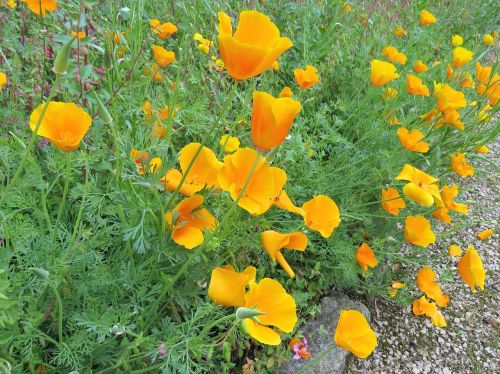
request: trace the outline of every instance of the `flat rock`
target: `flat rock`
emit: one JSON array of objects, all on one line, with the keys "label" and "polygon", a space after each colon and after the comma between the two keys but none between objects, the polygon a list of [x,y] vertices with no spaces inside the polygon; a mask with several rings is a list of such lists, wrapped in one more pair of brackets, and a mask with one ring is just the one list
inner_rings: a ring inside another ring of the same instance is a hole
[{"label": "flat rock", "polygon": [[294,360],[291,356],[289,361],[280,368],[279,373],[284,374],[291,374],[296,372],[305,366],[313,362],[318,355],[320,355],[333,345],[335,348],[330,353],[323,356],[312,366],[307,368],[304,374],[337,374],[344,373],[349,352],[338,347],[336,347],[333,336],[341,310],[347,310],[354,309],[360,311],[363,315],[369,319],[370,314],[366,306],[357,301],[353,301],[343,294],[339,293],[333,293],[323,298],[320,307],[320,311],[315,320],[310,321],[300,330],[308,341],[311,354],[311,358],[304,360]]}]

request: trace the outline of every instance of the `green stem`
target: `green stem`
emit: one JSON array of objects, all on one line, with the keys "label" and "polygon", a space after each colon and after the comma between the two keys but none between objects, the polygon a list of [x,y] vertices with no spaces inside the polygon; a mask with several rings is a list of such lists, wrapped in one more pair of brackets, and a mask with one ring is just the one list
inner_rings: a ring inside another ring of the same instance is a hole
[{"label": "green stem", "polygon": [[202,337],[211,330],[211,328],[218,325],[223,322],[236,318],[235,314],[232,314],[221,317],[210,324],[205,326],[202,330],[198,336],[198,337]]},{"label": "green stem", "polygon": [[69,188],[70,175],[72,152],[68,152],[66,155],[65,181],[63,193],[61,201],[59,207],[55,224],[52,230],[50,238],[50,243],[53,244],[58,227],[66,204],[66,200]]},{"label": "green stem", "polygon": [[50,280],[48,283],[54,292],[56,298],[58,310],[58,333],[59,343],[62,343],[63,336],[62,335],[62,331],[63,311],[63,307],[61,298],[57,289]]},{"label": "green stem", "polygon": [[85,206],[88,188],[88,178],[89,172],[88,163],[86,159],[85,161],[85,175],[84,190],[79,210],[77,216],[76,222],[75,222],[70,242],[67,248],[68,248],[68,255],[71,250],[74,244],[78,230],[83,214],[84,206]]}]

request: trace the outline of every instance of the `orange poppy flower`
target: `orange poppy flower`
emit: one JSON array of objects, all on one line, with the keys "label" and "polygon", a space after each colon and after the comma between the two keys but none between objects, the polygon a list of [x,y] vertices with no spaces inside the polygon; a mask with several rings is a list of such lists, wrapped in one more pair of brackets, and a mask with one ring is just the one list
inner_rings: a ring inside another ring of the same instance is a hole
[{"label": "orange poppy flower", "polygon": [[317,73],[318,71],[316,68],[310,65],[306,65],[306,69],[294,69],[293,71],[295,80],[301,89],[307,89],[311,87],[320,81]]},{"label": "orange poppy flower", "polygon": [[451,224],[451,217],[449,214],[449,209],[445,207],[441,207],[441,208],[434,210],[433,213],[434,218],[442,222],[449,224]]},{"label": "orange poppy flower", "polygon": [[309,228],[320,233],[324,238],[328,238],[339,225],[341,221],[340,218],[340,212],[335,202],[325,195],[318,195],[304,204],[302,208],[304,212],[304,222]]},{"label": "orange poppy flower", "polygon": [[465,177],[473,176],[474,175],[474,171],[473,167],[469,164],[468,164],[464,153],[458,153],[450,156],[451,160],[451,166],[453,171],[458,175]]},{"label": "orange poppy flower", "polygon": [[395,216],[399,216],[399,210],[406,208],[406,203],[400,196],[396,189],[392,187],[388,187],[387,189],[382,189],[381,194],[382,208],[387,212]]},{"label": "orange poppy flower", "polygon": [[446,307],[449,302],[449,296],[443,294],[440,287],[436,281],[436,275],[434,271],[429,267],[423,267],[418,273],[416,278],[416,282],[419,289],[426,294],[426,296],[435,301],[441,307]]},{"label": "orange poppy flower", "polygon": [[261,240],[263,246],[273,261],[277,261],[280,265],[287,273],[292,278],[296,277],[293,271],[282,254],[280,249],[289,249],[301,251],[305,251],[308,243],[307,236],[301,232],[295,232],[284,234],[271,230],[269,230],[262,233]]},{"label": "orange poppy flower", "polygon": [[167,38],[178,31],[176,30],[178,30],[176,26],[170,22],[168,22],[163,24],[162,25],[160,21],[156,19],[152,19],[151,21],[150,19],[150,25],[152,28],[153,33],[154,33],[162,40]]},{"label": "orange poppy flower", "polygon": [[[184,182],[179,190],[182,194],[190,196],[204,188],[219,188],[217,177],[217,173],[221,168],[223,164],[217,158],[212,150],[203,146],[197,157],[194,161]],[[164,183],[166,189],[175,191],[179,185],[181,180],[199,149],[200,143],[190,143],[181,149],[179,153],[179,161],[181,172],[176,169],[171,169],[167,171],[165,176],[159,180]]]},{"label": "orange poppy flower", "polygon": [[387,46],[383,49],[382,54],[392,63],[397,63],[403,65],[405,65],[407,61],[407,58],[405,54],[400,52],[394,47],[390,46]]},{"label": "orange poppy flower", "polygon": [[482,290],[484,290],[484,287],[486,272],[483,266],[483,263],[481,258],[475,249],[474,246],[470,245],[467,250],[464,256],[459,260],[458,265],[458,271],[461,277],[469,286],[472,292],[475,293],[476,291],[476,287],[478,287]]},{"label": "orange poppy flower", "polygon": [[458,185],[454,183],[451,187],[445,186],[442,187],[441,194],[442,200],[446,208],[453,211],[463,214],[467,214],[468,210],[467,205],[458,203],[452,200],[458,196]]},{"label": "orange poppy flower", "polygon": [[[226,68],[230,76],[237,80],[242,80],[257,76],[271,67],[281,54],[293,46],[291,40],[285,37],[280,37],[280,32],[269,17],[257,11],[251,10],[241,12],[238,25],[234,35],[232,31],[231,19],[225,12],[218,12],[219,24],[219,33],[218,37],[220,54]],[[259,33],[254,31],[259,29]]]},{"label": "orange poppy flower", "polygon": [[429,148],[429,144],[426,142],[420,141],[426,136],[419,131],[420,130],[415,129],[410,132],[407,128],[402,127],[397,130],[397,134],[399,138],[400,142],[404,148],[410,151],[424,153],[428,152]]},{"label": "orange poppy flower", "polygon": [[255,91],[253,94],[253,108],[251,120],[251,126],[252,140],[257,148],[267,151],[281,144],[287,135],[290,128],[294,120],[301,110],[301,104],[297,101],[291,98],[276,98],[266,92]]},{"label": "orange poppy flower", "polygon": [[358,310],[341,310],[338,323],[334,335],[335,343],[340,347],[351,352],[359,358],[367,358],[373,351],[377,344],[377,338],[375,333],[371,328],[366,318]]},{"label": "orange poppy flower", "polygon": [[208,290],[208,297],[217,305],[239,307],[245,305],[245,301],[246,287],[251,281],[255,281],[256,275],[256,268],[252,266],[247,267],[243,272],[237,272],[232,266],[228,265],[223,268],[219,267],[215,268],[212,272]]},{"label": "orange poppy flower", "polygon": [[165,218],[168,224],[173,228],[172,235],[174,242],[188,249],[192,249],[202,244],[204,240],[204,236],[203,232],[205,229],[212,231],[216,228],[217,222],[216,218],[206,209],[201,207],[204,201],[203,196],[197,195],[193,195],[183,200],[175,207],[173,211],[165,213]]},{"label": "orange poppy flower", "polygon": [[77,31],[79,32],[73,31],[70,32],[71,36],[79,40],[80,40],[86,37],[86,33],[82,31]]},{"label": "orange poppy flower", "polygon": [[416,76],[411,74],[407,74],[406,79],[407,77],[407,92],[412,95],[419,96],[428,96],[430,95],[428,87],[424,84],[423,83],[421,79]]},{"label": "orange poppy flower", "polygon": [[436,23],[437,19],[436,18],[433,14],[426,10],[423,10],[420,15],[419,24],[423,26],[432,24]]},{"label": "orange poppy flower", "polygon": [[357,249],[355,257],[358,264],[364,271],[367,271],[369,267],[373,268],[377,266],[378,262],[376,258],[375,254],[371,247],[365,243],[364,243]]},{"label": "orange poppy flower", "polygon": [[448,254],[453,257],[461,257],[462,255],[462,249],[457,245],[450,245],[448,248]]},{"label": "orange poppy flower", "polygon": [[464,125],[462,121],[461,120],[460,114],[459,112],[455,110],[451,110],[444,113],[444,116],[437,122],[436,127],[440,127],[443,124],[452,126],[457,128],[462,131],[464,130]]},{"label": "orange poppy flower", "polygon": [[[90,115],[86,113],[83,109],[72,103],[55,102],[51,101],[48,105],[46,112],[42,119],[38,130],[37,135],[47,138],[51,143],[59,149],[66,152],[76,150],[80,145],[81,141],[89,129],[92,124],[92,119]],[[42,103],[31,113],[30,120],[30,128],[34,132],[46,103]]]},{"label": "orange poppy flower", "polygon": [[397,27],[393,30],[393,34],[396,36],[401,37],[406,35],[406,30],[402,27]]},{"label": "orange poppy flower", "polygon": [[25,3],[26,3],[28,7],[31,11],[39,16],[40,16],[40,9],[41,11],[41,15],[44,16],[46,15],[46,12],[52,12],[56,10],[58,6],[58,4],[57,0],[20,0]]},{"label": "orange poppy flower", "polygon": [[249,148],[240,148],[234,153],[224,157],[224,163],[217,175],[220,186],[224,191],[228,191],[231,195],[232,199],[236,201],[253,167],[254,170],[246,189],[239,201],[237,205],[254,215],[259,215],[264,213],[271,207],[275,200],[277,191],[281,191],[286,180],[286,174],[281,169],[269,166],[264,159],[257,151]]},{"label": "orange poppy flower", "polygon": [[457,47],[453,49],[453,64],[455,68],[456,68],[460,67],[469,62],[473,60],[473,52],[466,49],[462,47]]},{"label": "orange poppy flower", "polygon": [[439,206],[443,206],[440,194],[438,184],[437,186],[438,179],[435,178],[408,164],[405,164],[399,175],[394,179],[399,180],[403,180],[410,181],[403,188],[403,193],[418,204],[424,206],[429,206],[435,203]]},{"label": "orange poppy flower", "polygon": [[475,65],[476,71],[476,78],[478,82],[487,85],[492,71],[492,67],[490,66],[484,66],[484,67],[478,62],[477,61]]},{"label": "orange poppy flower", "polygon": [[477,233],[477,238],[481,240],[485,240],[489,238],[494,234],[494,230],[492,229],[488,229]]},{"label": "orange poppy flower", "polygon": [[453,89],[448,84],[444,84],[443,88],[437,93],[438,102],[437,107],[440,111],[444,113],[450,111],[456,110],[466,107],[467,103],[465,99],[465,95],[461,92]]},{"label": "orange poppy flower", "polygon": [[286,86],[281,90],[281,91],[278,96],[278,97],[282,98],[287,97],[291,97],[293,96],[293,92],[290,87]]},{"label": "orange poppy flower", "polygon": [[171,64],[175,61],[175,53],[171,51],[167,51],[166,49],[162,47],[157,45],[153,45],[152,47],[155,61],[159,66],[163,67],[167,66]]},{"label": "orange poppy flower", "polygon": [[428,70],[428,69],[427,65],[420,60],[417,60],[417,61],[413,67],[413,71],[418,74],[418,73],[427,72]]},{"label": "orange poppy flower", "polygon": [[415,245],[423,247],[427,247],[432,244],[436,241],[436,237],[434,233],[431,229],[430,222],[423,216],[418,215],[416,216],[410,216],[406,217],[405,222],[404,234],[407,241]]},{"label": "orange poppy flower", "polygon": [[399,74],[396,73],[396,67],[392,64],[388,62],[383,61],[375,59],[371,61],[371,84],[378,87],[383,86],[393,80],[399,78]]},{"label": "orange poppy flower", "polygon": [[237,150],[240,146],[240,141],[237,137],[233,137],[227,134],[225,134],[221,136],[219,143],[222,148],[223,146],[224,153],[232,153]]}]

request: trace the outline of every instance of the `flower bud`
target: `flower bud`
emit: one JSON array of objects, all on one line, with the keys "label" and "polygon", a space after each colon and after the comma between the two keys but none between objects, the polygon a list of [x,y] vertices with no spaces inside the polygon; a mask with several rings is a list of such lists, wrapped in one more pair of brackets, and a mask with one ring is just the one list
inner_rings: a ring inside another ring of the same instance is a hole
[{"label": "flower bud", "polygon": [[72,43],[73,43],[76,37],[72,37],[70,41],[69,41],[59,50],[55,59],[53,68],[53,72],[58,75],[63,75],[67,74],[67,68],[68,66]]},{"label": "flower bud", "polygon": [[49,272],[41,268],[30,268],[31,271],[35,273],[36,276],[40,279],[44,280],[48,279],[49,275]]},{"label": "flower bud", "polygon": [[104,58],[104,68],[107,70],[111,69],[113,66],[112,50],[110,47],[108,42],[105,43]]},{"label": "flower bud", "polygon": [[239,307],[236,311],[236,316],[238,319],[243,320],[247,318],[252,318],[260,315],[264,315],[265,313],[253,308]]},{"label": "flower bud", "polygon": [[94,97],[96,100],[98,108],[99,114],[104,123],[107,124],[113,123],[113,119],[109,112],[104,105],[94,90]]}]

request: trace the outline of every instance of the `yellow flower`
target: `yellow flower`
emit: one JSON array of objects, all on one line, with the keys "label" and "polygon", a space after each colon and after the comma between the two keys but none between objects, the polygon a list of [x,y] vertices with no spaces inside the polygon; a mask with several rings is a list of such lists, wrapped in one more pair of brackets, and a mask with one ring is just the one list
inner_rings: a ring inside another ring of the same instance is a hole
[{"label": "yellow flower", "polygon": [[294,120],[301,110],[301,104],[297,101],[291,98],[276,98],[266,92],[254,91],[253,96],[253,107],[251,121],[251,129],[252,139],[256,147],[262,150],[267,151],[281,144],[285,139]]},{"label": "yellow flower", "polygon": [[489,152],[489,148],[485,145],[483,145],[481,146],[477,148],[476,148],[475,152],[478,153],[485,154]]},{"label": "yellow flower", "polygon": [[429,144],[426,142],[420,141],[426,136],[419,131],[420,130],[415,129],[410,132],[407,128],[402,127],[397,130],[397,134],[402,145],[406,149],[410,151],[424,153],[428,152],[429,148]]},{"label": "yellow flower", "polygon": [[413,67],[413,71],[418,74],[419,73],[426,72],[428,71],[428,67],[422,62],[424,61],[418,60],[417,61]]},{"label": "yellow flower", "polygon": [[426,296],[435,301],[441,307],[446,307],[449,302],[449,296],[443,294],[441,289],[436,280],[436,275],[433,270],[429,267],[424,267],[420,269],[417,275],[416,280],[417,285],[420,290],[425,293]]},{"label": "yellow flower", "polygon": [[291,97],[293,96],[293,92],[290,87],[286,86],[280,92],[278,97],[282,98],[287,97]]},{"label": "yellow flower", "polygon": [[278,60],[277,60],[273,62],[272,66],[271,66],[274,71],[279,71],[279,64]]},{"label": "yellow flower", "polygon": [[415,245],[423,247],[427,247],[432,244],[436,241],[436,237],[431,228],[429,221],[423,216],[418,215],[416,216],[408,216],[405,220],[405,227],[404,231],[405,239],[409,242]]},{"label": "yellow flower", "polygon": [[463,108],[468,104],[465,99],[465,95],[461,92],[453,89],[448,84],[444,84],[443,88],[437,93],[438,102],[437,107],[440,111],[444,113],[446,112]]},{"label": "yellow flower", "polygon": [[167,222],[173,229],[172,234],[172,238],[174,242],[188,249],[192,249],[202,244],[204,240],[204,230],[212,231],[216,228],[217,222],[216,218],[206,209],[201,207],[204,201],[203,196],[197,195],[193,195],[183,200],[175,207],[173,211],[165,213],[165,218]]},{"label": "yellow flower", "polygon": [[473,60],[473,52],[466,49],[462,47],[457,47],[453,49],[453,64],[455,68],[456,68],[460,67],[469,62]]},{"label": "yellow flower", "polygon": [[369,267],[373,268],[377,266],[378,262],[372,248],[365,243],[364,243],[357,249],[355,257],[358,264],[364,271],[367,271]]},{"label": "yellow flower", "polygon": [[476,78],[479,83],[482,83],[486,85],[489,83],[490,76],[492,71],[492,67],[490,66],[484,66],[484,67],[478,62],[477,61],[475,65],[476,71]]},{"label": "yellow flower", "polygon": [[439,180],[408,164],[405,164],[399,175],[394,179],[399,180],[403,180],[410,181],[403,188],[403,193],[418,204],[424,206],[429,206],[434,203],[439,206],[443,206],[438,185],[436,184]]},{"label": "yellow flower", "polygon": [[450,245],[448,248],[448,254],[453,257],[461,257],[462,255],[462,249],[457,245]]},{"label": "yellow flower", "polygon": [[423,83],[421,79],[416,76],[411,74],[407,74],[407,92],[410,94],[417,96],[430,96],[428,87],[424,84]]},{"label": "yellow flower", "polygon": [[152,28],[153,33],[157,35],[162,40],[167,38],[178,31],[176,30],[178,30],[176,26],[170,22],[168,22],[163,24],[162,25],[160,21],[156,19],[152,19],[151,21],[150,19],[150,25]]},{"label": "yellow flower", "polygon": [[451,46],[453,47],[457,47],[462,45],[463,43],[463,37],[457,34],[451,37]]},{"label": "yellow flower", "polygon": [[77,38],[79,40],[85,38],[86,36],[85,32],[81,31],[75,32],[77,31],[71,31],[71,36]]},{"label": "yellow flower", "polygon": [[212,272],[208,290],[208,297],[217,305],[239,307],[245,305],[245,301],[246,287],[251,281],[255,281],[256,275],[256,267],[250,266],[240,273],[236,271],[232,266],[228,265],[223,268],[219,267],[215,268]]},{"label": "yellow flower", "polygon": [[[199,152],[198,156],[193,163],[179,191],[181,193],[190,196],[205,188],[219,188],[217,177],[218,171],[222,168],[223,164],[217,158],[213,151],[208,148],[203,146]],[[183,147],[179,153],[179,162],[181,171],[174,169],[167,170],[166,175],[159,180],[164,183],[166,190],[175,191],[178,187],[180,182],[199,149],[201,145],[198,143],[191,143]]]},{"label": "yellow flower", "polygon": [[393,31],[394,35],[400,37],[405,36],[406,34],[406,30],[402,27],[396,27]]},{"label": "yellow flower", "polygon": [[219,142],[219,143],[223,148],[224,146],[224,152],[227,153],[232,153],[236,151],[239,147],[240,146],[240,142],[238,138],[237,137],[233,137],[227,134],[224,134],[221,138]]},{"label": "yellow flower", "polygon": [[483,45],[493,45],[495,41],[494,37],[490,34],[485,34],[482,41]]},{"label": "yellow flower", "polygon": [[171,51],[167,51],[166,49],[162,47],[157,45],[153,45],[152,49],[153,47],[154,58],[156,62],[159,66],[163,67],[167,66],[171,64],[175,61],[175,53]]},{"label": "yellow flower", "polygon": [[262,245],[273,261],[277,261],[280,265],[287,273],[292,278],[296,277],[293,271],[282,254],[280,249],[289,249],[301,251],[305,251],[308,243],[307,236],[301,232],[293,232],[284,234],[271,230],[263,232],[261,237]]},{"label": "yellow flower", "polygon": [[318,195],[304,204],[302,208],[304,212],[304,222],[309,228],[320,233],[324,238],[328,238],[339,225],[341,221],[340,218],[340,212],[335,202],[325,195]]},{"label": "yellow flower", "polygon": [[464,177],[472,176],[474,175],[474,171],[473,167],[469,164],[467,162],[465,158],[465,154],[461,153],[456,153],[458,154],[452,155],[450,156],[451,160],[451,165],[452,169],[456,174],[461,176]]},{"label": "yellow flower", "polygon": [[383,86],[389,82],[393,80],[398,78],[400,76],[396,72],[396,67],[392,64],[388,62],[383,61],[375,59],[371,61],[371,84],[378,87]]},{"label": "yellow flower", "polygon": [[271,207],[286,181],[286,173],[282,170],[278,168],[269,166],[258,152],[249,148],[240,148],[234,153],[224,157],[224,164],[217,174],[218,180],[222,189],[229,192],[233,200],[236,201],[255,163],[254,170],[246,189],[239,201],[237,205],[254,215],[259,215],[264,213]]},{"label": "yellow flower", "polygon": [[296,81],[301,89],[306,89],[311,87],[320,81],[317,73],[318,71],[316,68],[310,65],[306,65],[306,69],[294,69],[293,73]]},{"label": "yellow flower", "polygon": [[[80,143],[92,124],[92,117],[81,108],[72,103],[55,102],[51,101],[48,105],[47,109],[43,117],[37,134],[48,139],[52,143],[59,149],[66,152],[76,150],[80,145]],[[30,129],[34,131],[41,116],[45,103],[42,103],[33,111],[30,117]]]},{"label": "yellow flower", "polygon": [[396,297],[398,290],[404,288],[405,286],[405,284],[400,282],[393,282],[391,286],[389,287],[389,291],[388,293],[391,298],[392,298]]},{"label": "yellow flower", "polygon": [[492,236],[494,234],[494,230],[492,229],[488,229],[477,233],[477,238],[481,240],[485,240]]},{"label": "yellow flower", "polygon": [[420,17],[419,24],[423,26],[432,24],[436,23],[437,20],[435,16],[428,11],[427,10],[423,10],[420,15]]},{"label": "yellow flower", "polygon": [[403,65],[405,65],[407,61],[407,58],[405,54],[400,52],[394,47],[390,46],[386,46],[383,50],[382,54],[392,63],[397,63]]},{"label": "yellow flower", "polygon": [[359,358],[367,358],[373,351],[377,344],[377,338],[375,333],[370,327],[366,318],[358,310],[341,310],[338,323],[334,335],[335,343],[342,348],[349,351]]},{"label": "yellow flower", "polygon": [[55,0],[21,0],[22,2],[26,3],[29,9],[34,13],[38,15],[40,15],[40,9],[41,11],[41,15],[44,16],[46,15],[46,12],[52,12],[56,10],[58,5],[57,1]]},{"label": "yellow flower", "polygon": [[398,93],[398,91],[397,90],[390,87],[387,87],[384,91],[382,97],[385,99],[393,99],[397,97]]},{"label": "yellow flower", "polygon": [[405,201],[401,198],[397,190],[392,187],[388,187],[386,190],[382,189],[381,194],[382,208],[387,212],[395,216],[399,216],[399,209],[405,209],[406,205]]},{"label": "yellow flower", "polygon": [[[253,10],[241,12],[237,29],[233,35],[232,30],[231,19],[225,12],[218,12],[219,24],[219,33],[218,37],[220,53],[222,59],[230,76],[237,80],[242,80],[257,76],[271,67],[281,54],[293,46],[291,40],[285,37],[280,37],[280,32],[268,16]],[[259,29],[259,33],[254,31]]]},{"label": "yellow flower", "polygon": [[469,245],[467,250],[464,256],[459,260],[458,265],[458,270],[459,274],[464,281],[470,288],[473,293],[477,292],[476,291],[476,287],[478,287],[482,290],[484,290],[484,287],[486,272],[483,266],[483,263],[481,258],[473,246]]},{"label": "yellow flower", "polygon": [[454,183],[451,187],[445,186],[442,187],[441,194],[442,200],[446,208],[453,211],[463,214],[467,214],[468,210],[467,205],[462,204],[454,202],[453,199],[458,196],[458,185]]},{"label": "yellow flower", "polygon": [[5,73],[1,72],[0,73],[0,90],[6,85],[7,81],[7,75]]}]

